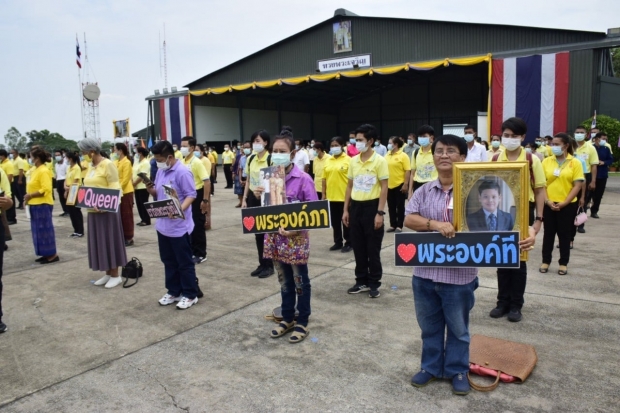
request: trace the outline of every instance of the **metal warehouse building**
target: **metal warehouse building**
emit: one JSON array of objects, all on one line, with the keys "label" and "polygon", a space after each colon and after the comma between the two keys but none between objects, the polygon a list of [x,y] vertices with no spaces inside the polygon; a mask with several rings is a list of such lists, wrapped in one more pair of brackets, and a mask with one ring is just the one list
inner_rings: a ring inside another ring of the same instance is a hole
[{"label": "metal warehouse building", "polygon": [[[478,124],[479,135],[485,137],[500,128],[493,116],[512,115],[525,117],[532,135],[570,130],[595,111],[620,118],[620,81],[614,77],[610,48],[620,46],[620,30],[612,29],[605,33],[527,27],[358,16],[341,8],[331,18],[192,82],[186,85],[187,92],[149,96],[149,127],[153,128],[152,136],[175,141],[183,134],[192,134],[201,142],[221,143],[236,140],[247,140],[253,131],[264,128],[275,134],[284,125],[292,125],[296,138],[326,140],[336,135],[345,135],[361,123],[371,123],[378,127],[382,136],[401,135],[427,123],[440,131],[450,125]],[[554,71],[558,79],[549,81],[544,66],[556,61],[564,60],[563,69]],[[517,72],[515,77],[519,90],[512,92],[509,83],[510,70]],[[510,95],[515,93],[517,104],[508,102]],[[520,78],[528,70],[534,73],[533,77]],[[545,127],[543,118],[550,118],[551,126]],[[531,64],[518,59],[532,56]],[[554,107],[550,109],[544,99]]]}]

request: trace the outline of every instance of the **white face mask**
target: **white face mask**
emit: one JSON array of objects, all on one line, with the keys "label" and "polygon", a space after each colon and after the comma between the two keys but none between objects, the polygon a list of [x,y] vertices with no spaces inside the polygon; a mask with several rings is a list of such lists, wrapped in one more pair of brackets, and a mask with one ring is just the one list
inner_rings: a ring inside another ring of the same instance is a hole
[{"label": "white face mask", "polygon": [[607,141],[602,139],[599,140],[599,145],[601,146],[605,146],[607,143]]},{"label": "white face mask", "polygon": [[388,144],[387,147],[388,150],[391,151],[393,150],[393,144]]},{"label": "white face mask", "polygon": [[300,150],[300,146],[299,145],[295,145],[295,150],[299,151]]},{"label": "white face mask", "polygon": [[585,133],[575,133],[575,135],[574,136],[576,141],[580,142],[584,140],[585,138]]},{"label": "white face mask", "polygon": [[248,148],[244,148],[243,151],[245,155],[250,155],[252,151],[252,150]]},{"label": "white face mask", "polygon": [[330,150],[330,154],[334,156],[337,156],[341,154],[342,152],[342,148],[339,146],[335,146],[337,147],[331,147]]},{"label": "white face mask", "polygon": [[521,144],[521,139],[519,138],[510,138],[502,137],[502,145],[509,151],[513,151],[519,148]]},{"label": "white face mask", "polygon": [[162,171],[170,169],[170,166],[166,164],[168,163],[166,162],[156,162],[157,168]]},{"label": "white face mask", "polygon": [[229,151],[229,147],[225,147],[224,149],[225,151]]},{"label": "white face mask", "polygon": [[182,148],[180,150],[181,154],[184,158],[188,156],[190,152],[190,149],[187,147],[180,147]]},{"label": "white face mask", "polygon": [[361,153],[362,153],[366,152],[368,148],[364,142],[357,142],[356,140],[356,149]]},{"label": "white face mask", "polygon": [[178,150],[177,146],[173,146],[173,150],[176,152]]},{"label": "white face mask", "polygon": [[467,143],[471,143],[474,139],[474,135],[472,134],[466,134],[464,137],[464,138]]},{"label": "white face mask", "polygon": [[408,145],[413,145],[413,140],[412,139],[408,139],[407,141]]},{"label": "white face mask", "polygon": [[253,150],[256,152],[262,152],[264,149],[264,145],[260,143],[254,143],[253,146]]}]

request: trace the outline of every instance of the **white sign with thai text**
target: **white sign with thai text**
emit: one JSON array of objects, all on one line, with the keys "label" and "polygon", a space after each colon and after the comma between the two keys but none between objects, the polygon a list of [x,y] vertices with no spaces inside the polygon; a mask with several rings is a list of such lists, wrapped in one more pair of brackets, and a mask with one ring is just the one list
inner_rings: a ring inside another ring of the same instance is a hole
[{"label": "white sign with thai text", "polygon": [[318,60],[318,69],[321,73],[325,72],[345,70],[349,70],[359,68],[367,68],[371,67],[371,54],[366,54],[368,55],[351,56],[343,58],[324,60]]}]

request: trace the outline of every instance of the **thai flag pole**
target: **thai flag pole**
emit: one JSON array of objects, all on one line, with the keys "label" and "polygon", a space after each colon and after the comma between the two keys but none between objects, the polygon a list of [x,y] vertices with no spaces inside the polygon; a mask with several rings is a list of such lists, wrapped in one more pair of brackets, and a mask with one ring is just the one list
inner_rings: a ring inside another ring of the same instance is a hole
[{"label": "thai flag pole", "polygon": [[80,50],[78,36],[76,32],[76,63],[78,67],[79,92],[80,100],[81,119],[82,129],[82,139],[85,138],[84,124],[83,105],[83,87],[81,77],[81,54]]}]

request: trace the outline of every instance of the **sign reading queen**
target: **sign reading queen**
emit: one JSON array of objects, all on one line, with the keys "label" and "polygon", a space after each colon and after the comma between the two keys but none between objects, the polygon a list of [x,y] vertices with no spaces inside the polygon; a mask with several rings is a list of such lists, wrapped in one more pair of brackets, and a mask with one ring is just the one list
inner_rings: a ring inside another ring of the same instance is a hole
[{"label": "sign reading queen", "polygon": [[325,60],[318,60],[317,65],[318,69],[320,73],[326,72],[344,70],[349,70],[359,68],[371,68],[371,54],[366,55],[350,56],[342,58]]}]

